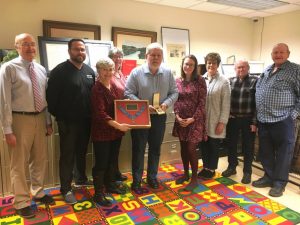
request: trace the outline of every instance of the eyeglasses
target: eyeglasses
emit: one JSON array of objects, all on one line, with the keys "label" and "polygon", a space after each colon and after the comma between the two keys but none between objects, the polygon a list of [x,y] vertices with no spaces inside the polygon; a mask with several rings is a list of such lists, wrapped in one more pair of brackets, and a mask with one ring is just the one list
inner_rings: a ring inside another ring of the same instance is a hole
[{"label": "eyeglasses", "polygon": [[160,54],[149,54],[150,57],[155,58],[161,58],[163,56]]},{"label": "eyeglasses", "polygon": [[184,66],[193,67],[195,67],[195,64],[184,63]]},{"label": "eyeglasses", "polygon": [[36,43],[34,42],[24,42],[20,45],[23,47],[35,47],[36,45]]}]

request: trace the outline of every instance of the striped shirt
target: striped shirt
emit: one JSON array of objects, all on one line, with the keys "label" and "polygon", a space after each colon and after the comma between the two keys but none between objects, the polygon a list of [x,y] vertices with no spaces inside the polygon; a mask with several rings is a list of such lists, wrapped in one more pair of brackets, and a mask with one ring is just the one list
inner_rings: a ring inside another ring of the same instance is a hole
[{"label": "striped shirt", "polygon": [[266,68],[266,69],[261,75],[257,83],[256,88],[256,100],[257,118],[259,122],[266,123],[271,123],[281,121],[285,119],[290,116],[295,120],[300,114],[300,65],[294,63],[287,61],[278,68],[276,72],[272,73],[274,68],[274,64]]},{"label": "striped shirt", "polygon": [[231,88],[231,101],[230,114],[233,116],[237,116],[239,115],[252,117],[252,121],[254,125],[256,122],[256,116],[255,97],[255,93],[257,78],[256,76],[252,76],[248,75],[243,79],[239,79],[239,77],[233,77],[229,79]]}]

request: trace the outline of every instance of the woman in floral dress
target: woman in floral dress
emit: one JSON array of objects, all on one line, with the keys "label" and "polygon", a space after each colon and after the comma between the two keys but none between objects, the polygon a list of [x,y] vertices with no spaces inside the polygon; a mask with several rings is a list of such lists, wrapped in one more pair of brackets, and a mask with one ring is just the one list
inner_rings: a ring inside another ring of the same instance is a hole
[{"label": "woman in floral dress", "polygon": [[192,175],[190,182],[185,188],[186,190],[190,191],[198,186],[197,176],[198,164],[198,158],[196,150],[199,142],[207,138],[206,133],[205,122],[206,118],[205,113],[205,106],[207,90],[205,80],[197,74],[197,67],[198,63],[196,58],[194,55],[190,55],[183,58],[181,68],[181,77],[176,80],[177,88],[178,86],[179,96],[177,101],[174,105],[175,121],[173,131],[173,135],[179,137],[181,149],[181,154],[184,170],[184,175],[180,177],[176,180],[176,184],[181,184],[190,179],[189,170],[189,165],[191,165]]}]

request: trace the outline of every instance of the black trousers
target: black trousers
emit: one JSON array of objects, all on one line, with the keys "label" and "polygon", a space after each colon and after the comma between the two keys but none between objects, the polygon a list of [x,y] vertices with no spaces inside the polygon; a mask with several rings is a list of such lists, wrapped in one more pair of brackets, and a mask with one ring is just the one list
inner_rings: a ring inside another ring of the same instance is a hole
[{"label": "black trousers", "polygon": [[213,170],[217,169],[218,165],[219,155],[219,151],[223,139],[217,138],[208,137],[208,140],[205,142],[201,142],[199,146],[202,152],[202,155],[203,167],[208,169]]},{"label": "black trousers", "polygon": [[117,158],[117,154],[119,154],[119,151],[121,143],[122,138],[119,138],[119,139],[111,141],[99,141],[93,142],[94,153],[95,157],[95,164],[93,168],[94,171],[105,171],[109,168],[115,168],[114,166],[116,162],[115,161]]},{"label": "black trousers", "polygon": [[159,163],[161,146],[163,139],[165,130],[166,115],[151,115],[151,129],[131,129],[132,145],[132,169],[133,181],[137,182],[141,181],[143,173],[144,167],[144,159],[146,144],[148,143],[149,148],[148,149],[147,178],[151,179],[155,179],[157,175]]},{"label": "black trousers", "polygon": [[252,122],[252,118],[244,117],[246,118],[230,118],[227,127],[228,149],[228,163],[229,163],[228,167],[235,169],[238,164],[237,153],[238,138],[240,133],[241,133],[242,137],[242,150],[244,157],[244,163],[243,172],[246,173],[252,173],[252,164],[254,156],[254,148],[255,132],[251,132],[250,126]]},{"label": "black trousers", "polygon": [[288,181],[290,167],[294,149],[295,141],[295,122],[290,116],[284,120],[273,123],[258,123],[259,145],[259,154],[261,161],[263,167],[265,172],[265,176],[273,182],[273,186],[281,187],[285,187]]},{"label": "black trousers", "polygon": [[59,171],[61,186],[61,193],[64,194],[71,190],[71,184],[74,176],[75,183],[85,182],[87,179],[85,171],[86,169],[86,157],[87,149],[90,137],[90,130],[91,122],[87,119],[88,120],[74,121],[58,121],[58,127],[60,138],[60,152],[59,167]]}]

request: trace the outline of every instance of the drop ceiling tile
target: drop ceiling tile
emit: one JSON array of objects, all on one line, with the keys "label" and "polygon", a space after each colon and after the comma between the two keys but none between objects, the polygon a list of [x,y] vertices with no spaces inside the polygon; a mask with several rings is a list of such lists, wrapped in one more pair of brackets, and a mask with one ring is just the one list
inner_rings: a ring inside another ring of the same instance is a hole
[{"label": "drop ceiling tile", "polygon": [[293,11],[300,10],[300,6],[299,5],[289,4],[291,5],[286,5],[270,9],[266,10],[262,10],[265,12],[267,12],[277,14],[289,12]]},{"label": "drop ceiling tile", "polygon": [[156,3],[159,3],[157,4],[165,5],[169,5],[175,7],[187,8],[197,4],[201,1],[193,0],[162,0]]},{"label": "drop ceiling tile", "polygon": [[190,9],[204,11],[213,12],[221,10],[228,8],[229,8],[228,6],[217,4],[208,2],[204,2],[202,3],[201,3],[192,7],[190,7]]},{"label": "drop ceiling tile", "polygon": [[137,1],[150,3],[155,3],[161,1],[159,0],[134,0]]},{"label": "drop ceiling tile", "polygon": [[298,0],[282,0],[280,1],[291,3],[300,3],[300,1]]},{"label": "drop ceiling tile", "polygon": [[210,12],[225,14],[234,16],[238,16],[251,18],[256,17],[264,17],[288,12],[298,10],[300,10],[300,0],[281,0],[282,2],[286,2],[291,4],[283,6],[261,11],[262,10],[256,10],[255,12],[251,11],[245,11],[250,9],[239,8],[237,7],[232,7],[220,4],[215,3],[207,2],[209,0],[132,0],[135,1],[148,3],[173,7],[187,8],[189,9],[196,10]]},{"label": "drop ceiling tile", "polygon": [[253,18],[257,18],[271,16],[275,14],[273,13],[269,13],[260,11],[256,11],[251,13],[241,15],[242,17]]},{"label": "drop ceiling tile", "polygon": [[249,13],[252,13],[256,11],[248,9],[247,9],[235,7],[231,7],[224,9],[216,11],[214,12],[219,13],[235,16],[237,16]]}]

